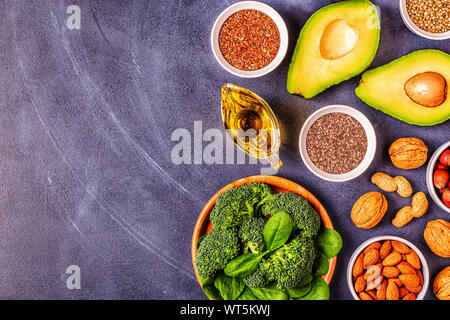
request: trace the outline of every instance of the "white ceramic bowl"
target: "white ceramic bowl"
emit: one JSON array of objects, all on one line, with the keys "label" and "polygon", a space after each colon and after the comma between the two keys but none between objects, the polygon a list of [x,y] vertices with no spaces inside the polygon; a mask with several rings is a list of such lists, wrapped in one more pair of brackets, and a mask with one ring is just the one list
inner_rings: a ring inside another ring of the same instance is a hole
[{"label": "white ceramic bowl", "polygon": [[423,300],[428,288],[429,282],[429,269],[426,261],[424,256],[418,248],[410,242],[402,238],[394,236],[386,235],[374,237],[364,242],[356,249],[351,257],[347,267],[347,281],[348,287],[352,295],[355,300],[360,300],[358,295],[354,289],[352,278],[352,272],[353,266],[356,260],[359,255],[366,247],[372,243],[379,241],[390,240],[396,240],[404,243],[411,249],[416,252],[420,259],[422,267],[422,273],[424,280],[423,284],[422,289],[418,294],[416,298],[418,300]]},{"label": "white ceramic bowl", "polygon": [[[223,68],[234,75],[245,78],[253,78],[265,75],[274,70],[283,60],[286,54],[288,47],[288,33],[286,25],[281,16],[273,8],[266,4],[256,1],[242,1],[234,4],[225,9],[217,18],[212,29],[211,36],[211,42],[212,50],[216,59]],[[251,9],[260,11],[270,17],[274,22],[279,30],[280,40],[280,46],[277,54],[273,61],[263,68],[252,71],[247,71],[236,68],[226,61],[226,60],[223,56],[219,47],[219,33],[224,22],[233,14],[237,11]]]},{"label": "white ceramic bowl", "polygon": [[441,33],[434,33],[428,32],[418,27],[413,21],[410,17],[408,13],[406,4],[406,0],[399,0],[399,7],[402,19],[406,26],[414,33],[425,38],[435,40],[442,40],[449,39],[450,37],[450,31],[445,32]]},{"label": "white ceramic bowl", "polygon": [[[313,113],[305,122],[302,128],[299,138],[299,144],[300,154],[303,161],[308,169],[317,176],[323,179],[334,182],[342,182],[352,180],[365,172],[372,162],[375,155],[377,143],[375,131],[371,123],[363,113],[351,107],[343,105],[331,105],[322,108]],[[354,169],[349,172],[342,174],[334,174],[328,173],[320,169],[313,163],[308,154],[306,147],[306,143],[307,133],[315,121],[326,114],[334,112],[344,113],[353,117],[361,124],[365,131],[367,138],[367,148],[365,156],[360,164]]]},{"label": "white ceramic bowl", "polygon": [[426,174],[426,178],[427,188],[429,193],[436,204],[445,211],[450,214],[450,208],[449,208],[443,203],[434,186],[433,179],[433,174],[435,165],[443,151],[449,148],[450,148],[450,141],[444,143],[441,147],[436,150],[430,159],[427,168]]}]

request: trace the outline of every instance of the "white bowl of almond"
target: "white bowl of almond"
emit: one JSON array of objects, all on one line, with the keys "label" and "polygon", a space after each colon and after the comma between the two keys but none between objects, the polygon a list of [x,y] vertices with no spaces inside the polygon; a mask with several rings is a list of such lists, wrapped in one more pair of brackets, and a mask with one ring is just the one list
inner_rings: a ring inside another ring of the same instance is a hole
[{"label": "white bowl of almond", "polygon": [[355,300],[422,300],[426,293],[429,283],[429,270],[425,258],[418,248],[410,242],[402,238],[388,235],[374,237],[361,244],[355,251],[350,259],[347,270],[347,282],[350,291]]}]

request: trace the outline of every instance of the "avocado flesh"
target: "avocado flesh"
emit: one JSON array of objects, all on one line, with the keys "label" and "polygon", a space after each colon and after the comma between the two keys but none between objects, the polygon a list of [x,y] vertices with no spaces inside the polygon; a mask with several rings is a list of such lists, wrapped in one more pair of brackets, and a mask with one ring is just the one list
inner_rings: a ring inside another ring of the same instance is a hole
[{"label": "avocado flesh", "polygon": [[[448,86],[450,83],[450,55],[442,51],[429,49],[431,50],[420,50],[411,53],[382,66],[367,71],[363,73],[361,81],[355,91],[356,95],[363,101],[370,106],[400,120],[413,125],[428,126],[435,125],[447,121],[450,117],[450,100],[448,96]],[[427,107],[413,101],[407,94],[405,90],[405,85],[409,79],[426,72],[434,72],[442,76],[445,80],[447,85],[444,103],[434,107]]]},{"label": "avocado flesh", "polygon": [[359,74],[369,66],[375,55],[378,47],[380,35],[379,18],[375,7],[371,2],[364,0],[350,0],[325,6],[312,15],[301,30],[287,76],[287,89],[289,93],[301,95],[306,98],[311,98],[331,86],[339,83]]}]

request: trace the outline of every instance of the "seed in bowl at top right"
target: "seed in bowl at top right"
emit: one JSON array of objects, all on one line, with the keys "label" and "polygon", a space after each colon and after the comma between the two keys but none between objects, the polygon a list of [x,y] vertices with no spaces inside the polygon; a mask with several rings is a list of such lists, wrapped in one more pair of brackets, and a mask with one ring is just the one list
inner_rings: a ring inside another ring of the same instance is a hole
[{"label": "seed in bowl at top right", "polygon": [[412,52],[385,65],[364,72],[361,80],[355,91],[356,95],[364,102],[372,107],[407,123],[422,126],[430,126],[445,122],[450,118],[450,100],[448,96],[448,86],[450,82],[450,54],[437,50],[427,49]]}]

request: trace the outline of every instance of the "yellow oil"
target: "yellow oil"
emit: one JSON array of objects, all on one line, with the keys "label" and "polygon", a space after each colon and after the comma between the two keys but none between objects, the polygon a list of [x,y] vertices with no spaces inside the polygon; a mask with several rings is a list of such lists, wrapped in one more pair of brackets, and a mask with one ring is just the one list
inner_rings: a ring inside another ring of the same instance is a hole
[{"label": "yellow oil", "polygon": [[221,104],[222,118],[224,127],[239,149],[252,156],[261,159],[268,159],[273,168],[278,169],[282,164],[279,158],[278,153],[280,145],[280,132],[278,120],[268,104],[260,97],[249,90],[230,84],[224,84],[221,90]]}]

